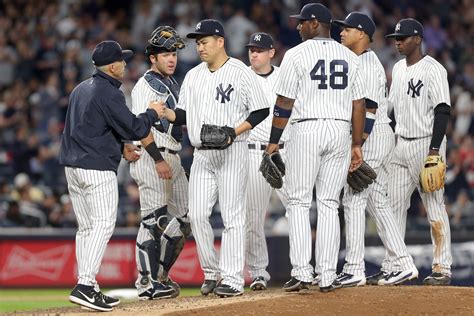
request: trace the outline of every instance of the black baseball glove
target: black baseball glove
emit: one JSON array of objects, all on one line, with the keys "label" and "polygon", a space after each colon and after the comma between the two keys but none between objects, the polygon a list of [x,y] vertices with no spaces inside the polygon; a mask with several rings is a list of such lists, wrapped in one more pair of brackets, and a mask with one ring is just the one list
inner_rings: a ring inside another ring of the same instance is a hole
[{"label": "black baseball glove", "polygon": [[285,166],[283,161],[279,152],[275,152],[271,154],[264,152],[262,161],[259,170],[268,183],[274,188],[278,189],[282,187],[283,183],[283,177],[285,174]]},{"label": "black baseball glove", "polygon": [[374,170],[364,161],[363,161],[360,167],[356,170],[348,175],[347,181],[350,187],[356,192],[361,192],[369,186],[375,180],[377,176]]},{"label": "black baseball glove", "polygon": [[222,150],[228,147],[232,144],[236,137],[235,129],[231,127],[227,126],[221,126],[206,124],[201,127],[200,137],[202,145],[201,149],[215,149]]}]

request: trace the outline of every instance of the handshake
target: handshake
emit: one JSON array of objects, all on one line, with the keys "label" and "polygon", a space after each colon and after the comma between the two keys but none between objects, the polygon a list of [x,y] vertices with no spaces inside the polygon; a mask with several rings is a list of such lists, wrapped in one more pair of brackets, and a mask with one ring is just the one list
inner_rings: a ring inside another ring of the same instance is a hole
[{"label": "handshake", "polygon": [[168,109],[163,101],[151,101],[148,106],[148,108],[153,109],[157,114],[160,119],[165,119],[169,121],[174,121],[175,117],[174,112],[175,111]]}]

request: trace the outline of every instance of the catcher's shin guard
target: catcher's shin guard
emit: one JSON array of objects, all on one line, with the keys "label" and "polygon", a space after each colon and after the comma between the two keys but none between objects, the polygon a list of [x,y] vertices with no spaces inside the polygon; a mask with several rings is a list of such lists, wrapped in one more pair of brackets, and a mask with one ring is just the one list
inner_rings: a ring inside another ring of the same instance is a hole
[{"label": "catcher's shin guard", "polygon": [[144,286],[148,285],[150,277],[152,281],[157,280],[159,267],[159,260],[161,245],[161,238],[166,227],[167,223],[167,206],[164,206],[150,213],[142,219],[141,226],[137,237],[136,248],[136,255],[137,267],[141,276],[140,284]]},{"label": "catcher's shin guard", "polygon": [[170,222],[162,236],[161,241],[161,248],[160,259],[159,276],[160,280],[165,280],[168,278],[168,274],[171,268],[176,261],[183,248],[187,238],[191,232],[190,225],[186,218],[182,219],[177,218],[173,218]]}]

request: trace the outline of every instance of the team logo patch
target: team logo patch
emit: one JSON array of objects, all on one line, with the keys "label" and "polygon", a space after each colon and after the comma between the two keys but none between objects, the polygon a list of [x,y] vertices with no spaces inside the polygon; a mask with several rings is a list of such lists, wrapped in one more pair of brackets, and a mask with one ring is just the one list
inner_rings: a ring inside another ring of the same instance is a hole
[{"label": "team logo patch", "polygon": [[256,41],[260,41],[261,39],[261,35],[260,34],[256,34],[254,37],[255,42]]},{"label": "team logo patch", "polygon": [[424,85],[421,80],[418,80],[418,81],[415,85],[412,77],[408,83],[408,88],[407,93],[409,96],[411,92],[411,98],[419,97],[420,95],[421,89]]},{"label": "team logo patch", "polygon": [[395,28],[395,31],[400,31],[400,27],[401,29],[400,23],[398,23]]},{"label": "team logo patch", "polygon": [[196,26],[196,30],[200,30],[201,26],[201,25],[200,21]]},{"label": "team logo patch", "polygon": [[219,97],[220,99],[220,103],[226,103],[226,101],[230,101],[230,95],[233,90],[234,92],[234,89],[230,83],[227,88],[224,90],[221,82],[217,88],[216,86],[216,91],[217,91],[215,100],[219,101]]}]

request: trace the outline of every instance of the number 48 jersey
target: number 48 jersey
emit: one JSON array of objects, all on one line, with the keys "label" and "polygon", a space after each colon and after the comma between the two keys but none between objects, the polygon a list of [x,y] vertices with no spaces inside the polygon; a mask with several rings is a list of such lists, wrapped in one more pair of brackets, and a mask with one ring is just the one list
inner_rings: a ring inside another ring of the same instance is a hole
[{"label": "number 48 jersey", "polygon": [[352,113],[352,101],[364,98],[366,94],[366,89],[359,70],[359,61],[357,55],[341,44],[329,38],[315,38],[306,41],[287,51],[281,64],[281,70],[276,89],[276,94],[289,98],[298,100],[293,109],[292,119],[323,118],[351,121]]}]

